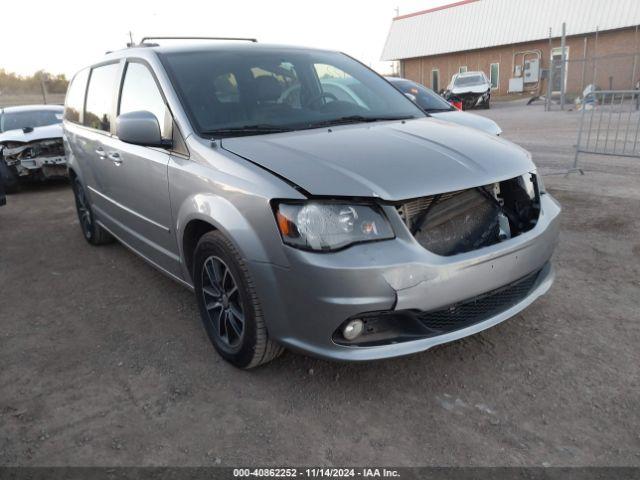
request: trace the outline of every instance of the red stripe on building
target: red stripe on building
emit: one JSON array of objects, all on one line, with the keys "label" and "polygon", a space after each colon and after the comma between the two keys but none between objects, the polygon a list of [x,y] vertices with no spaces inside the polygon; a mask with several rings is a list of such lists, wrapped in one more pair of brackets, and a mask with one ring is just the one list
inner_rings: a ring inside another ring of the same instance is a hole
[{"label": "red stripe on building", "polygon": [[462,0],[457,2],[421,11],[399,16],[394,18],[393,21],[408,18],[433,12],[446,9],[455,7],[479,1],[480,0]]}]

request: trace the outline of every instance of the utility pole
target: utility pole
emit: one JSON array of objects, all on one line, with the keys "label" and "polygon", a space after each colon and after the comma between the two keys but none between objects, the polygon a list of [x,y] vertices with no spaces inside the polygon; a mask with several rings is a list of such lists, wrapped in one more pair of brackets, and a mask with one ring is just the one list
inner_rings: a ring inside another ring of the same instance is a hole
[{"label": "utility pole", "polygon": [[552,32],[552,28],[549,28],[549,65],[547,77],[547,94],[545,100],[545,110],[550,112],[551,108],[552,84],[555,71],[555,63],[553,60],[553,47]]},{"label": "utility pole", "polygon": [[561,110],[564,110],[565,103],[566,77],[566,64],[567,60],[566,55],[566,23],[563,22],[562,26],[561,49],[562,54],[561,55],[561,82],[560,89],[561,93],[560,98],[561,106]]},{"label": "utility pole", "polygon": [[46,84],[47,78],[46,73],[43,73],[40,78],[40,83],[42,96],[43,100],[43,104],[47,104],[47,97]]}]

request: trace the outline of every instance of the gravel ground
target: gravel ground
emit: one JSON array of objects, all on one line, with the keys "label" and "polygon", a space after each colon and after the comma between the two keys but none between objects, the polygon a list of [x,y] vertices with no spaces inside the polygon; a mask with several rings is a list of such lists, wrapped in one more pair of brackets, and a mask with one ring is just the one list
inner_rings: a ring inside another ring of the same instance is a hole
[{"label": "gravel ground", "polygon": [[578,116],[575,112],[544,112],[541,106],[525,107],[522,102],[507,102],[481,113],[499,121],[506,136],[530,150],[545,176],[547,187],[564,206],[561,240],[555,258],[557,281],[551,292],[515,318],[478,335],[407,358],[364,364],[329,363],[290,353],[253,372],[238,371],[220,359],[209,344],[199,320],[193,295],[149,266],[118,244],[95,249],[84,242],[75,216],[71,191],[65,183],[41,186],[10,196],[0,213],[0,465],[368,465],[640,465],[640,214],[640,161],[584,156],[585,177],[556,175],[571,163]]}]

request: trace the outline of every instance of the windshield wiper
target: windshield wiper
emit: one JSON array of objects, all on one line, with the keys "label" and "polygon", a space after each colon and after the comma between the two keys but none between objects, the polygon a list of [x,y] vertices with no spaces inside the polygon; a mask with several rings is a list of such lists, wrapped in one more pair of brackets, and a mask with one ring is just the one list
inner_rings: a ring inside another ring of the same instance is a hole
[{"label": "windshield wiper", "polygon": [[292,131],[291,128],[276,126],[277,125],[259,124],[255,124],[253,125],[247,125],[235,127],[228,127],[204,131],[203,134],[213,136],[217,138],[228,136],[257,135],[263,134],[287,132]]},{"label": "windshield wiper", "polygon": [[414,116],[374,116],[370,117],[359,115],[350,115],[328,120],[310,123],[308,124],[308,128],[312,128],[336,125],[340,125],[358,123],[366,123],[382,121],[405,120],[417,118]]}]

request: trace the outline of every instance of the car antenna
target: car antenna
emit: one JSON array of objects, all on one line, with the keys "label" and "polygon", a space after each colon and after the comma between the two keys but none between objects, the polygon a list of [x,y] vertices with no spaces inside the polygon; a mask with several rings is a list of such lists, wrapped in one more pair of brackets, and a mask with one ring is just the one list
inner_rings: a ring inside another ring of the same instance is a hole
[{"label": "car antenna", "polygon": [[127,47],[130,48],[134,46],[135,46],[135,44],[133,40],[132,32],[130,30],[129,32],[130,41],[131,42],[127,43]]}]

